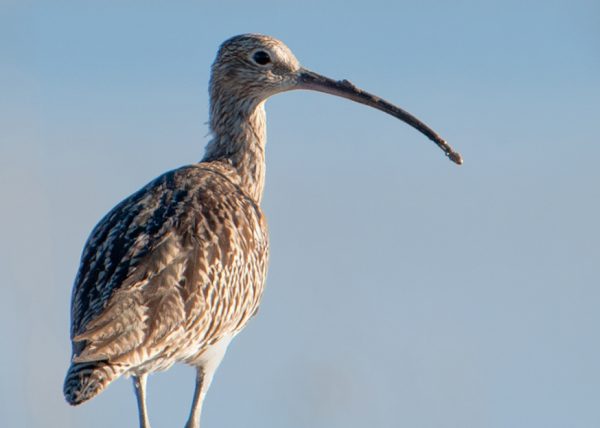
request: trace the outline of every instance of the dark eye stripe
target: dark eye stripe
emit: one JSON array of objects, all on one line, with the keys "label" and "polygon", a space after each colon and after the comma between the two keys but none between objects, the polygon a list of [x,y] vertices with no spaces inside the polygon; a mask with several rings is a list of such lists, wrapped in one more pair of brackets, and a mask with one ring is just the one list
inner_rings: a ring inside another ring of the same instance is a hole
[{"label": "dark eye stripe", "polygon": [[253,55],[253,59],[257,64],[261,65],[265,65],[271,62],[271,59],[268,53],[264,51],[258,51]]}]

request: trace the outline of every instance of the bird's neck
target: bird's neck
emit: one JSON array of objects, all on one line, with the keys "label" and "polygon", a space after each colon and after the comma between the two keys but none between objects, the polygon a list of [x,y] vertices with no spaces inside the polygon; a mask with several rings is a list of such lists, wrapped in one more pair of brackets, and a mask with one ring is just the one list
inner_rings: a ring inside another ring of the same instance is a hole
[{"label": "bird's neck", "polygon": [[[262,197],[265,177],[266,114],[264,107],[264,101],[254,103],[250,102],[230,103],[232,102],[222,103],[217,100],[211,105],[210,127],[214,138],[208,143],[203,161],[222,162],[233,166],[239,176],[240,186],[245,193],[259,203]],[[239,109],[231,109],[231,105],[237,105]]]}]

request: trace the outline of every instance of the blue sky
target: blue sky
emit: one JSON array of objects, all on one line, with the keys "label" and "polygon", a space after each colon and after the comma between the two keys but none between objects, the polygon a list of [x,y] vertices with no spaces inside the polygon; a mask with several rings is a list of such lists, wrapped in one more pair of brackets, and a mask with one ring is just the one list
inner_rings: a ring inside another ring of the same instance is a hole
[{"label": "blue sky", "polygon": [[[109,208],[162,172],[201,159],[207,136],[209,67],[222,40],[245,31],[270,34],[286,42],[305,66],[334,78],[344,78],[403,107],[431,125],[466,158],[460,169],[446,160],[439,149],[409,127],[377,111],[323,94],[300,92],[281,94],[268,102],[267,182],[263,206],[270,224],[272,252],[267,288],[259,314],[232,344],[205,402],[202,426],[329,427],[600,427],[600,348],[597,331],[600,324],[600,180],[598,132],[600,102],[600,5],[593,1],[315,2],[129,2],[5,1],[0,4],[0,200],[0,267],[3,293],[0,302],[0,334],[4,339],[0,361],[0,426],[134,426],[138,420],[130,381],[120,379],[90,403],[70,409],[60,393],[70,353],[68,337],[70,290],[83,244],[93,226]],[[149,379],[150,416],[155,428],[184,424],[192,397],[193,371],[178,367]]]}]

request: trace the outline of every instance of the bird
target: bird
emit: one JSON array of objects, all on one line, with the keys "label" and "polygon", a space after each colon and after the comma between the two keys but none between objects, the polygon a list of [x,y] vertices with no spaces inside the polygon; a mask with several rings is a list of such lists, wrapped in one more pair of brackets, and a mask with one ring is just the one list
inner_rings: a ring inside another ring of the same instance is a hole
[{"label": "bird", "polygon": [[454,163],[461,164],[463,159],[433,130],[408,112],[357,87],[348,80],[334,80],[302,67],[290,49],[277,38],[259,34],[241,34],[222,42],[211,68],[209,125],[211,136],[201,161],[165,173],[116,205],[94,228],[85,244],[71,294],[71,334],[72,354],[63,389],[66,402],[76,406],[96,396],[120,376],[132,377],[141,428],[151,428],[145,399],[148,374],[167,369],[176,363],[188,364],[196,369],[195,388],[186,428],[199,428],[203,401],[230,342],[257,312],[265,284],[269,254],[269,239],[266,218],[260,207],[265,180],[266,100],[275,94],[298,89],[318,91],[346,98],[383,111],[407,123],[435,142]]}]

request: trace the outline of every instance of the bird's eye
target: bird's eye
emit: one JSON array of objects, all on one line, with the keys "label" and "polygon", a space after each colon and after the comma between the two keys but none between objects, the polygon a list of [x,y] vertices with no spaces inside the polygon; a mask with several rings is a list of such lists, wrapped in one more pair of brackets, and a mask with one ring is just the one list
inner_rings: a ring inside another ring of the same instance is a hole
[{"label": "bird's eye", "polygon": [[252,57],[255,62],[260,65],[265,65],[271,62],[271,60],[270,56],[267,52],[263,51],[258,51],[254,53],[253,57]]}]

